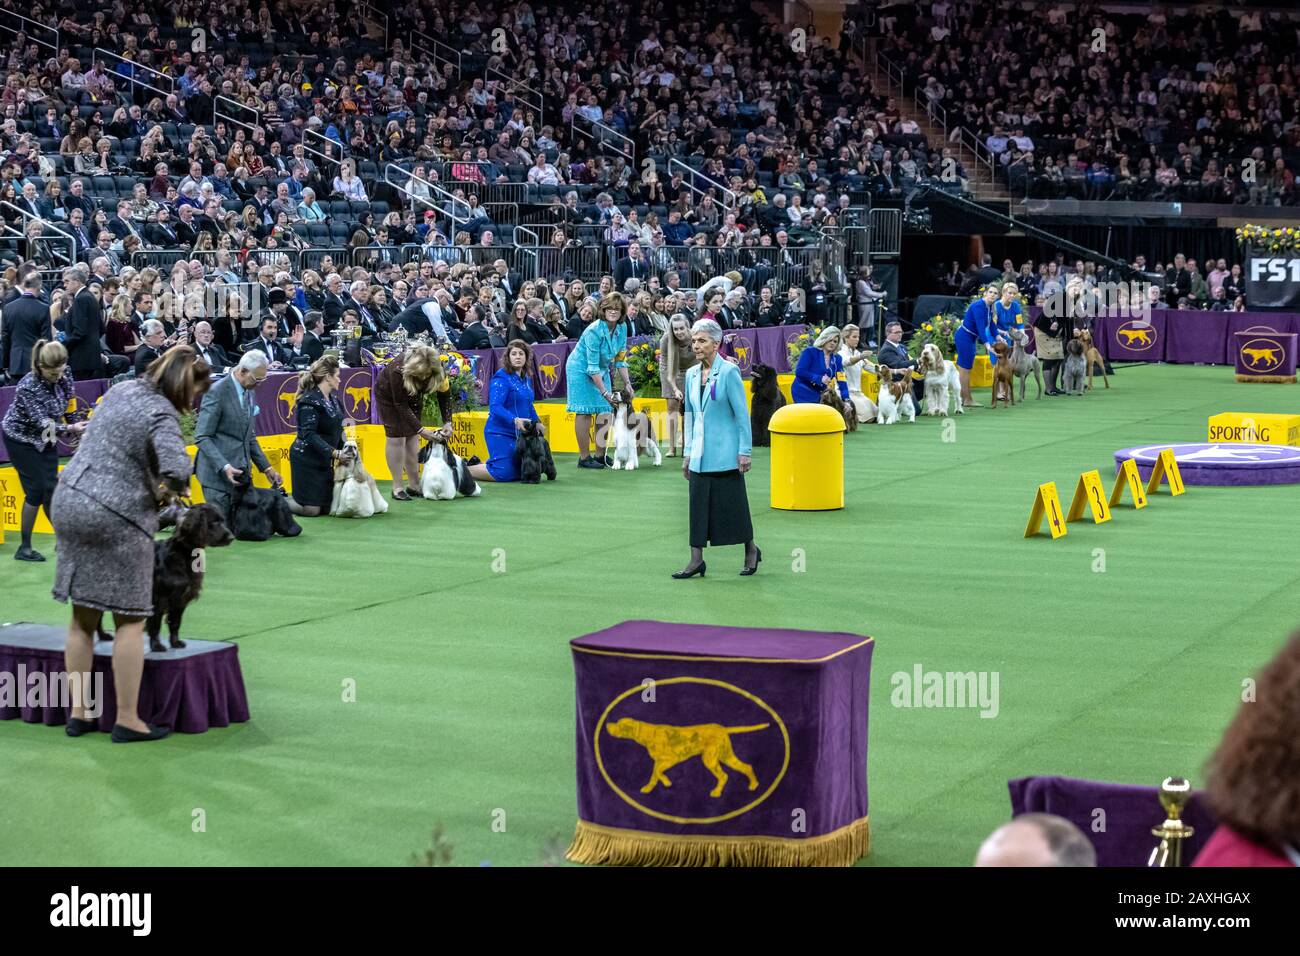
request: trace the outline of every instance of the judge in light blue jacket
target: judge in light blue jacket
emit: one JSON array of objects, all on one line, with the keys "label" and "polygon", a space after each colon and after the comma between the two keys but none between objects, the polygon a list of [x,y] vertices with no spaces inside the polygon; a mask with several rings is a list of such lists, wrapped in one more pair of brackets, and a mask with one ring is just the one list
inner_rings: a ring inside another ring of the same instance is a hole
[{"label": "judge in light blue jacket", "polygon": [[689,484],[690,563],[672,576],[678,580],[706,574],[703,547],[745,544],[745,563],[740,575],[754,575],[762,554],[755,544],[744,479],[751,463],[751,437],[750,418],[739,366],[717,354],[723,331],[713,319],[701,319],[692,326],[692,346],[699,363],[686,372],[684,395],[684,448],[683,473]]}]

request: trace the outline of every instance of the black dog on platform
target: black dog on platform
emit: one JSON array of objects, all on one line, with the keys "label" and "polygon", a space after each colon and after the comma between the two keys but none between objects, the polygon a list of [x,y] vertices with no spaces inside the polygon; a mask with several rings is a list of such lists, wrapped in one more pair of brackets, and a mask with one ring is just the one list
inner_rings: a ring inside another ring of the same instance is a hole
[{"label": "black dog on platform", "polygon": [[281,490],[253,487],[250,482],[239,486],[232,496],[231,513],[231,529],[236,539],[242,541],[265,541],[275,534],[293,538],[300,534],[302,529],[293,516],[285,495]]},{"label": "black dog on platform", "polygon": [[554,481],[557,475],[551,452],[545,438],[539,434],[537,422],[527,421],[517,437],[515,453],[519,463],[520,483],[539,484],[543,475],[549,480]]},{"label": "black dog on platform", "polygon": [[[204,577],[204,548],[228,546],[234,538],[218,508],[202,503],[181,513],[171,537],[154,542],[153,600],[154,610],[146,624],[150,652],[165,652],[167,648],[160,639],[162,620],[166,617],[170,647],[183,648],[186,644],[179,635],[182,618],[187,607],[199,597]],[[99,636],[102,641],[108,639],[100,626]]]},{"label": "black dog on platform", "polygon": [[756,447],[769,447],[771,442],[769,428],[769,423],[774,413],[787,403],[779,388],[777,374],[774,368],[761,364],[755,364],[752,370],[752,394],[751,417],[752,445]]}]

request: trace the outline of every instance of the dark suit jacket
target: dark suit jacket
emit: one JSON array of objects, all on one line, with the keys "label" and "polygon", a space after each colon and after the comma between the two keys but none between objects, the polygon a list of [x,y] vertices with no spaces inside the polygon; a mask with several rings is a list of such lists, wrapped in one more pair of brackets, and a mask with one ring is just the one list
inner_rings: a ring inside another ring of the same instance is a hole
[{"label": "dark suit jacket", "polygon": [[145,238],[153,245],[165,248],[172,248],[179,245],[174,222],[169,220],[165,225],[156,222],[148,224],[145,228]]},{"label": "dark suit jacket", "polygon": [[3,313],[0,318],[3,328],[0,334],[0,369],[7,370],[12,378],[19,379],[31,369],[32,348],[39,339],[51,337],[50,307],[35,295],[20,295],[3,306]]},{"label": "dark suit jacket", "polygon": [[268,343],[259,337],[247,343],[241,351],[245,352],[256,350],[263,351],[271,362],[279,362],[283,363],[287,361],[283,347],[275,342]]},{"label": "dark suit jacket", "polygon": [[192,224],[187,224],[179,220],[174,223],[178,245],[187,250],[192,248],[197,238],[198,230],[194,224],[198,220],[192,220]]},{"label": "dark suit jacket", "polygon": [[65,323],[66,334],[64,343],[69,353],[69,366],[74,373],[101,373],[103,365],[100,340],[103,330],[102,308],[99,298],[85,287],[75,297],[69,316]]},{"label": "dark suit jacket", "polygon": [[490,334],[482,322],[473,322],[463,330],[457,344],[460,349],[485,349],[499,347],[504,347],[505,343],[501,335],[495,332]]},{"label": "dark suit jacket", "polygon": [[197,343],[192,344],[197,356],[207,362],[214,373],[224,371],[236,364],[222,346],[214,340],[206,349],[202,349]]},{"label": "dark suit jacket", "polygon": [[305,331],[302,346],[308,357],[312,364],[320,358],[321,358],[326,348],[326,344],[321,338],[311,331]]},{"label": "dark suit jacket", "polygon": [[916,367],[916,360],[910,357],[902,343],[896,344],[887,341],[878,349],[878,362],[892,369],[899,370]]},{"label": "dark suit jacket", "polygon": [[134,372],[137,377],[141,376],[145,370],[153,361],[159,357],[161,353],[150,346],[146,344],[142,344],[134,351],[133,362]]},{"label": "dark suit jacket", "polygon": [[648,261],[643,257],[639,260],[634,261],[630,256],[625,256],[616,263],[614,271],[614,277],[615,291],[623,293],[627,278],[638,278],[643,284],[647,281],[651,273]]}]

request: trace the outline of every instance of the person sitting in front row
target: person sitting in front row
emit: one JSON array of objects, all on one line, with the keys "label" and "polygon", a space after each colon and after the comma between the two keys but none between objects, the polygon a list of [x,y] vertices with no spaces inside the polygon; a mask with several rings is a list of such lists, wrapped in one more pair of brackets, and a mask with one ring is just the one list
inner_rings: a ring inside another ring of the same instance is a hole
[{"label": "person sitting in front row", "polygon": [[823,391],[828,387],[835,387],[844,401],[849,401],[849,393],[842,358],[839,353],[841,330],[834,326],[826,326],[818,336],[811,348],[804,349],[798,361],[792,386],[792,399],[794,403],[820,403]]}]

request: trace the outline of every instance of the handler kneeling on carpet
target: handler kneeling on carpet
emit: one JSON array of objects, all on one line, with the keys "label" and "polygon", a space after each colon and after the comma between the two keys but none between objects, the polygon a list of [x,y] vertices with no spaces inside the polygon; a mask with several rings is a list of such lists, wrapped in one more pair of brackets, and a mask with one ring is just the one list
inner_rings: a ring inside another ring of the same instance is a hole
[{"label": "handler kneeling on carpet", "polygon": [[755,544],[744,479],[751,464],[751,433],[750,420],[739,366],[717,355],[722,336],[721,327],[711,319],[701,319],[692,326],[693,349],[700,363],[687,370],[685,384],[685,454],[682,473],[689,483],[690,495],[689,506],[691,559],[686,568],[671,575],[679,580],[706,573],[702,552],[706,545],[720,546],[741,543],[745,544],[745,565],[740,574],[744,577],[755,573],[762,554]]}]

